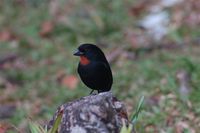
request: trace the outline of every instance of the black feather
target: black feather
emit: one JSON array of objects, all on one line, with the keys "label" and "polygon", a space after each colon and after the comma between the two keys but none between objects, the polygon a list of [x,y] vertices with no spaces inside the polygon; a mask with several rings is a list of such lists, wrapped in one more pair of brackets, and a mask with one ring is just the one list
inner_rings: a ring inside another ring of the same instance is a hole
[{"label": "black feather", "polygon": [[80,77],[84,84],[93,90],[98,90],[99,94],[101,92],[109,91],[111,89],[113,81],[112,73],[108,62],[104,54],[101,50],[101,49],[96,46],[97,45],[89,44],[81,44],[83,45],[79,46],[78,50],[84,53],[84,56],[88,58],[90,61],[90,63],[86,65],[81,65],[83,64],[79,63],[78,68],[78,72],[80,76]]}]

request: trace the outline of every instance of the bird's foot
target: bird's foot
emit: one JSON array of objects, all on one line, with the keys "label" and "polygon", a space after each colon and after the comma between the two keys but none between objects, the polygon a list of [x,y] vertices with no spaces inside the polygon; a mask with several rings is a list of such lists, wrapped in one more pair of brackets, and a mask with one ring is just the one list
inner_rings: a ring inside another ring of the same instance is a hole
[{"label": "bird's foot", "polygon": [[95,91],[93,90],[89,93],[91,94]]},{"label": "bird's foot", "polygon": [[92,90],[90,93],[90,95],[97,95],[98,93],[93,92],[96,90]]}]

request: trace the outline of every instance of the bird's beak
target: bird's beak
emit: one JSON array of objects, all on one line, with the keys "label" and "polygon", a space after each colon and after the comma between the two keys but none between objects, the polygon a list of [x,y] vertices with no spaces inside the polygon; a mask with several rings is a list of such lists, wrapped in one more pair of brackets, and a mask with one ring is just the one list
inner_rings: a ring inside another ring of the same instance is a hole
[{"label": "bird's beak", "polygon": [[78,50],[76,50],[73,55],[76,56],[80,56],[84,54],[84,53]]}]

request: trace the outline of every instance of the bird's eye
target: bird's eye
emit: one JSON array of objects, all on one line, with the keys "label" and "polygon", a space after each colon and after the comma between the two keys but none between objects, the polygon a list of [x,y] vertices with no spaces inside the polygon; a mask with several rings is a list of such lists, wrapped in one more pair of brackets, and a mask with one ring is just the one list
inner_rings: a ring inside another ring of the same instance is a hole
[{"label": "bird's eye", "polygon": [[89,50],[85,48],[84,50],[83,48],[83,52],[87,52]]}]

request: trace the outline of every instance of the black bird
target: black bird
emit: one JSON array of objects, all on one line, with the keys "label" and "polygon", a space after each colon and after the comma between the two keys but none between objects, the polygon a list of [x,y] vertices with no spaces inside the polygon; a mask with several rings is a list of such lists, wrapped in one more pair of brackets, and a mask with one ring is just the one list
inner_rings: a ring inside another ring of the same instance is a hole
[{"label": "black bird", "polygon": [[92,89],[92,90],[90,93],[90,94],[95,90],[99,91],[97,92],[99,93],[109,91],[111,88],[113,81],[112,73],[108,62],[104,54],[100,48],[93,44],[83,44],[79,46],[77,50],[74,54],[76,56],[80,56],[80,61],[78,67],[78,72],[81,79],[86,86]]}]

